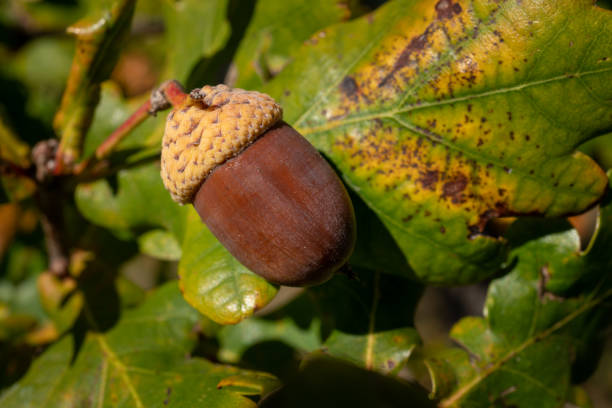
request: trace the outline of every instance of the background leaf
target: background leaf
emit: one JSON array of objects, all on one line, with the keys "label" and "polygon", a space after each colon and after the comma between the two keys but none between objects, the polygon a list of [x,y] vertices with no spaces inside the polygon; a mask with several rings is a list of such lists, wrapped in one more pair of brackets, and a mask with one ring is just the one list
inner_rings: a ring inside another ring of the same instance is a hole
[{"label": "background leaf", "polygon": [[234,58],[236,73],[236,79],[235,86],[246,89],[253,89],[259,87],[281,71],[291,59],[292,55],[302,43],[318,31],[334,23],[349,19],[351,12],[346,2],[335,0],[317,0],[313,1],[301,0],[290,0],[286,1],[258,1],[248,27]]},{"label": "background leaf", "polygon": [[442,402],[440,406],[490,406],[491,402],[516,405],[535,404],[542,407],[556,407],[571,398],[573,391],[571,384],[581,382],[593,372],[597,360],[601,331],[609,324],[610,302],[612,292],[609,251],[611,239],[612,208],[608,196],[602,208],[595,240],[586,251],[580,252],[580,241],[576,231],[563,222],[555,223],[532,220],[518,221],[508,234],[517,246],[513,253],[517,260],[511,273],[492,282],[488,294],[483,318],[466,317],[453,327],[451,335],[466,351],[444,352],[436,358],[446,362],[446,369],[453,367],[454,376],[436,370],[440,363],[431,363],[432,372],[438,381],[452,384],[452,390]]},{"label": "background leaf", "polygon": [[151,163],[146,165],[138,166],[131,169],[120,170],[117,174],[116,194],[108,180],[101,180],[91,183],[83,183],[78,186],[75,195],[75,199],[80,212],[89,220],[94,223],[113,230],[122,230],[129,233],[132,229],[136,231],[154,227],[163,227],[174,234],[175,238],[180,242],[183,238],[186,207],[179,207],[171,198],[163,186],[159,173],[159,163]]},{"label": "background leaf", "polygon": [[93,114],[99,100],[100,84],[109,77],[118,58],[118,51],[129,29],[135,5],[135,0],[123,0],[114,2],[108,9],[101,8],[96,18],[91,17],[81,20],[68,28],[68,31],[77,37],[77,51],[74,57],[68,82],[63,96],[61,105],[54,119],[54,128],[61,138],[59,149],[65,160],[69,163],[79,158],[86,133],[91,123]]},{"label": "background leaf", "polygon": [[[120,89],[113,82],[104,82],[101,87],[100,102],[97,107],[91,127],[86,136],[83,153],[83,157],[90,157],[104,140],[143,103],[142,98],[126,99],[122,97]],[[146,153],[157,156],[161,143],[165,121],[165,115],[160,114],[155,117],[150,117],[125,137],[117,147],[111,158],[112,163],[122,167],[128,164],[138,163],[138,159],[144,157]],[[146,98],[150,97],[147,93]]]},{"label": "background leaf", "polygon": [[339,288],[320,289],[319,293],[323,303],[322,307],[329,308],[333,318],[333,328],[323,347],[330,355],[350,361],[369,370],[397,373],[410,356],[414,348],[420,341],[419,335],[413,327],[413,315],[422,289],[420,285],[403,279],[382,274],[363,271],[357,275],[358,282],[347,282]]},{"label": "background leaf", "polygon": [[230,35],[230,26],[226,18],[226,14],[229,0],[212,0],[208,1],[190,0],[185,0],[177,2],[164,2],[164,8],[166,26],[168,30],[167,35],[168,65],[167,77],[176,79],[184,83],[188,78],[191,71],[199,60],[205,57],[210,57],[222,48]]},{"label": "background leaf", "polygon": [[152,230],[141,235],[138,239],[139,247],[141,252],[163,260],[178,261],[181,257],[182,252],[181,251],[180,245],[174,235],[164,230]]},{"label": "background leaf", "polygon": [[30,150],[28,146],[16,136],[12,130],[6,125],[0,115],[0,160],[4,159],[15,165],[26,167],[29,165],[30,160],[29,156]]},{"label": "background leaf", "polygon": [[422,290],[421,285],[391,275],[356,269],[354,279],[341,275],[335,277],[325,285],[309,288],[286,306],[265,316],[252,318],[235,326],[221,328],[218,334],[220,344],[219,359],[229,362],[246,361],[280,375],[287,371],[286,362],[282,357],[271,359],[269,353],[274,350],[283,355],[288,347],[300,353],[307,353],[319,348],[334,357],[346,360],[370,370],[397,373],[410,356],[415,346],[421,342],[413,324],[413,314]]},{"label": "background leaf", "polygon": [[90,320],[94,330],[87,333],[82,345],[78,346],[69,335],[49,349],[34,365],[27,375],[18,383],[3,394],[0,401],[3,407],[72,406],[86,404],[98,404],[104,406],[146,407],[151,406],[187,406],[198,400],[209,407],[255,407],[253,402],[231,391],[216,388],[220,381],[228,377],[240,375],[246,384],[259,384],[261,375],[243,370],[214,364],[199,358],[184,358],[195,345],[192,330],[198,319],[198,314],[185,303],[177,289],[176,284],[172,283],[160,288],[138,309],[128,312],[114,328],[107,332],[96,332],[94,321]]},{"label": "background leaf", "polygon": [[428,399],[424,390],[412,384],[383,376],[325,356],[313,356],[304,363],[299,373],[286,387],[271,395],[259,405],[264,408],[295,407],[310,407],[314,404],[320,407],[358,406],[379,407],[401,407],[410,406],[426,408],[435,406],[434,402]]}]

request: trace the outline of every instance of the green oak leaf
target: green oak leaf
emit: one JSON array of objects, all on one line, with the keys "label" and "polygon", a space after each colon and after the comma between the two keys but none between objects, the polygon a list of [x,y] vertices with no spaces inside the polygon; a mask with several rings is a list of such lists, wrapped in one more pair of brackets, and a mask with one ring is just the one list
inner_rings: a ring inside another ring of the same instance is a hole
[{"label": "green oak leaf", "polygon": [[[159,406],[176,407],[192,406],[197,401],[207,407],[255,407],[255,403],[241,395],[259,395],[272,387],[264,385],[274,382],[270,375],[210,363],[204,359],[186,357],[195,346],[196,338],[193,331],[199,317],[198,313],[187,305],[181,297],[175,283],[170,283],[158,289],[137,309],[125,312],[118,324],[107,332],[92,330],[87,333],[82,345],[77,348],[72,337],[66,336],[50,348],[34,363],[26,376],[0,396],[0,405],[4,407],[66,407],[92,405],[103,407],[117,406],[138,408]],[[95,328],[95,322],[89,321]]]},{"label": "green oak leaf", "polygon": [[182,254],[180,245],[174,235],[165,230],[158,229],[149,231],[141,235],[138,239],[139,248],[141,252],[160,259],[172,261],[178,261]]},{"label": "green oak leaf", "polygon": [[[63,90],[68,78],[75,47],[71,38],[42,36],[42,37],[28,42],[19,52],[11,62],[9,66],[15,77],[20,79],[27,88],[29,94],[25,106],[27,113],[30,117],[39,119],[46,124],[51,124],[54,115],[61,100]],[[29,139],[41,140],[46,135],[26,135]]]},{"label": "green oak leaf", "polygon": [[190,208],[187,217],[187,226],[182,248],[182,254],[178,270],[181,289],[186,300],[199,311],[215,322],[222,324],[235,324],[248,317],[271,301],[277,292],[277,288],[249,270],[241,264],[227,251],[202,222],[199,216],[194,209]]},{"label": "green oak leaf", "polygon": [[413,315],[422,291],[422,285],[404,279],[378,272],[357,271],[357,281],[342,280],[343,286],[334,288],[313,288],[323,304],[320,308],[331,309],[328,313],[333,313],[334,326],[322,349],[332,356],[349,361],[369,370],[397,374],[412,354],[413,349],[421,342],[413,323]]},{"label": "green oak leaf", "polygon": [[17,136],[0,115],[0,203],[12,201],[19,201],[28,198],[34,193],[35,187],[33,180],[26,176],[25,171],[17,170],[16,172],[15,166],[22,168],[27,168],[30,164],[30,149],[28,145]]},{"label": "green oak leaf", "polygon": [[319,348],[331,356],[348,361],[364,368],[389,373],[397,373],[410,356],[415,346],[421,342],[413,324],[413,314],[422,290],[421,285],[395,276],[361,269],[354,272],[356,277],[337,276],[325,285],[309,288],[283,308],[268,315],[249,319],[237,325],[221,329],[217,335],[220,345],[219,357],[222,361],[233,362],[241,361],[250,350],[256,350],[258,345],[273,342],[279,342],[301,353],[311,352]]},{"label": "green oak leaf", "polygon": [[167,31],[167,77],[176,79],[182,82],[186,81],[198,61],[202,58],[212,56],[224,46],[230,36],[230,26],[226,18],[227,9],[229,0],[213,0],[209,1],[193,0],[184,0],[180,1],[164,2],[164,15]]},{"label": "green oak leaf", "polygon": [[370,371],[320,353],[312,353],[302,364],[298,373],[289,380],[285,387],[274,393],[260,403],[260,408],[281,408],[288,407],[303,408],[316,406],[320,408],[353,407],[408,407],[431,408],[436,407],[435,402],[428,399],[425,390],[411,383]]},{"label": "green oak leaf", "polygon": [[612,132],[606,134],[590,140],[584,144],[580,146],[580,150],[593,158],[602,168],[607,170],[612,168]]},{"label": "green oak leaf", "polygon": [[[262,316],[254,316],[235,325],[223,327],[216,335],[219,342],[219,348],[218,357],[220,361],[234,364],[245,360],[245,355],[254,348],[264,343],[276,344],[280,343],[298,352],[312,352],[322,347],[321,319],[314,314],[319,307],[308,294],[297,293],[298,297],[278,311]],[[285,289],[279,293],[278,298],[285,296],[289,298],[296,295],[286,292],[294,289]]]},{"label": "green oak leaf", "polygon": [[252,18],[234,58],[234,62],[236,70],[236,79],[235,86],[246,89],[251,89],[259,87],[281,71],[290,60],[292,55],[304,41],[308,39],[316,32],[332,24],[348,19],[351,13],[346,2],[335,0],[289,0],[287,1],[261,1],[257,2]]},{"label": "green oak leaf", "polygon": [[114,230],[125,231],[161,227],[171,232],[179,242],[183,239],[186,208],[178,206],[170,197],[163,185],[159,172],[159,163],[156,162],[121,170],[116,175],[116,193],[109,181],[103,179],[88,183],[79,184],[75,193],[75,198],[79,212],[93,223]]},{"label": "green oak leaf", "polygon": [[404,255],[394,239],[376,214],[363,201],[358,195],[350,191],[349,194],[354,208],[356,221],[358,228],[358,232],[354,251],[349,260],[350,265],[371,270],[380,270],[385,273],[406,277],[414,280],[416,276],[408,264]]},{"label": "green oak leaf", "polygon": [[28,145],[19,138],[5,122],[1,115],[0,118],[0,164],[4,160],[19,166],[26,167],[30,165],[30,149]]},{"label": "green oak leaf", "polygon": [[296,52],[290,65],[261,89],[275,97],[284,108],[285,118],[335,163],[347,182],[380,217],[401,248],[418,277],[433,284],[465,283],[480,280],[498,271],[509,250],[504,241],[484,234],[487,221],[495,216],[529,214],[552,216],[578,213],[600,199],[606,186],[605,175],[591,159],[575,150],[575,146],[611,128],[612,116],[609,102],[612,92],[612,15],[589,0],[398,0],[389,2],[367,16],[322,30]]},{"label": "green oak leaf", "polygon": [[432,358],[429,364],[430,372],[438,386],[434,393],[443,398],[440,406],[490,407],[491,403],[521,406],[556,407],[573,398],[574,389],[571,384],[584,381],[593,371],[598,357],[597,345],[601,331],[609,322],[612,282],[609,271],[612,266],[609,255],[609,249],[612,242],[612,197],[608,196],[602,206],[595,238],[587,249],[581,252],[578,234],[567,223],[528,219],[518,221],[507,234],[517,247],[512,254],[517,260],[510,274],[491,282],[485,306],[484,317],[466,317],[453,327],[450,336],[466,350],[447,350]]}]

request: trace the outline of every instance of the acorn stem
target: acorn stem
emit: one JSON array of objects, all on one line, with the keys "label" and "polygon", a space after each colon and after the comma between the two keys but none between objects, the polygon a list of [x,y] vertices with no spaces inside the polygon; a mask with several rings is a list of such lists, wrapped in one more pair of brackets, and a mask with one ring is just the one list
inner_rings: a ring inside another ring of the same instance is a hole
[{"label": "acorn stem", "polygon": [[168,80],[160,85],[159,87],[152,92],[151,99],[152,107],[150,113],[154,116],[158,111],[167,109],[173,106],[175,107],[181,105],[190,94],[184,92],[184,89],[178,81],[174,80]]},{"label": "acorn stem", "polygon": [[96,150],[95,156],[98,160],[106,157],[125,136],[140,124],[149,116],[149,112],[151,108],[151,101],[148,100],[142,105],[126,120],[114,131],[109,136]]}]

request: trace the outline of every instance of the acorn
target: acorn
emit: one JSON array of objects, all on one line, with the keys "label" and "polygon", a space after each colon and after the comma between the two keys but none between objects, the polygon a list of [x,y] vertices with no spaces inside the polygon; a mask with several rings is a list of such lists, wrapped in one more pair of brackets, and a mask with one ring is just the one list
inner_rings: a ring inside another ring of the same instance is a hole
[{"label": "acorn", "polygon": [[329,164],[303,136],[282,120],[282,109],[270,96],[257,92],[217,85],[196,89],[168,114],[162,145],[161,173],[164,184],[174,200],[181,204],[193,203],[203,222],[236,259],[249,269],[272,283],[290,286],[308,286],[323,283],[345,265],[355,245],[356,231],[354,211],[346,189]]}]

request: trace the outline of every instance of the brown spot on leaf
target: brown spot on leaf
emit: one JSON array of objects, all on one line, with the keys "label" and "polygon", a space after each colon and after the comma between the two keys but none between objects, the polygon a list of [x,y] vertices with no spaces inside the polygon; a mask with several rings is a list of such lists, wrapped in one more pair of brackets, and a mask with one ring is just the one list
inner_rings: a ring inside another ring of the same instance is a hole
[{"label": "brown spot on leaf", "polygon": [[350,76],[346,76],[341,82],[339,86],[340,90],[349,98],[353,97],[358,93],[359,89],[357,84],[355,80]]},{"label": "brown spot on leaf", "polygon": [[416,181],[420,182],[423,188],[431,190],[435,190],[435,185],[438,181],[438,171],[434,170],[427,170],[429,171],[421,172],[420,174],[420,178]]},{"label": "brown spot on leaf", "polygon": [[443,198],[450,198],[453,203],[459,203],[464,201],[463,192],[468,184],[468,180],[465,175],[460,173],[453,180],[446,182],[443,186]]},{"label": "brown spot on leaf", "polygon": [[453,3],[452,0],[440,0],[435,7],[437,14],[438,19],[442,20],[451,18],[455,15],[460,14],[462,10],[461,6],[457,3]]},{"label": "brown spot on leaf", "polygon": [[380,87],[386,85],[390,79],[394,76],[397,71],[406,66],[410,63],[411,57],[413,53],[418,52],[423,50],[427,44],[430,29],[428,28],[425,33],[415,37],[413,37],[409,44],[403,50],[394,64],[390,73],[383,78],[378,85]]}]

